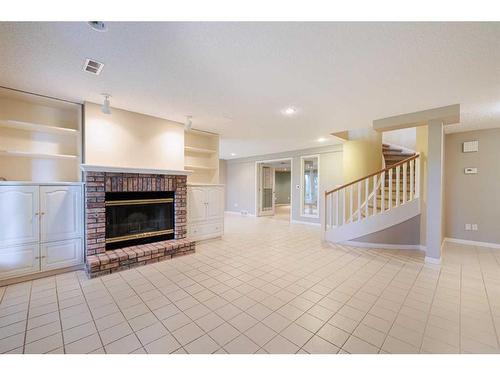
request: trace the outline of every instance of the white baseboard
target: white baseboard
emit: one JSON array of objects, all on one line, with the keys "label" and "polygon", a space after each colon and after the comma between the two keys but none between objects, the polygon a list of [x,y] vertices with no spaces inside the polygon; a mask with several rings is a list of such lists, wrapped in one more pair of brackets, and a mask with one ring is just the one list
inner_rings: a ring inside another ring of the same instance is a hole
[{"label": "white baseboard", "polygon": [[500,249],[500,244],[496,243],[483,242],[477,241],[467,240],[455,238],[448,238],[448,237],[444,239],[445,242],[449,242],[463,244],[476,246],[493,248],[498,249]]},{"label": "white baseboard", "polygon": [[244,214],[242,212],[234,211],[224,211],[225,214],[233,215],[244,216],[248,216],[255,217],[255,215],[250,213]]},{"label": "white baseboard", "polygon": [[291,223],[298,224],[302,224],[309,225],[318,226],[322,225],[320,223],[316,223],[304,221],[296,220],[290,220]]},{"label": "white baseboard", "polygon": [[373,243],[354,241],[344,241],[339,244],[350,246],[366,248],[386,249],[395,250],[409,250],[426,251],[426,247],[422,245],[416,244],[389,244]]},{"label": "white baseboard", "polygon": [[435,258],[426,256],[424,260],[425,260],[425,263],[434,264],[441,264],[441,257],[439,258]]}]

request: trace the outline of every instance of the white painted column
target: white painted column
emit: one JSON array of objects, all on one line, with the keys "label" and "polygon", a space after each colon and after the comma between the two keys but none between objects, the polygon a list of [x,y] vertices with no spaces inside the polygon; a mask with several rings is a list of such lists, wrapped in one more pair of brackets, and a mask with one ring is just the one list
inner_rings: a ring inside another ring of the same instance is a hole
[{"label": "white painted column", "polygon": [[444,196],[444,129],[442,121],[430,121],[428,125],[428,142],[427,171],[427,208],[426,239],[426,261],[430,263],[440,263],[441,257],[441,247],[444,236],[443,214]]}]

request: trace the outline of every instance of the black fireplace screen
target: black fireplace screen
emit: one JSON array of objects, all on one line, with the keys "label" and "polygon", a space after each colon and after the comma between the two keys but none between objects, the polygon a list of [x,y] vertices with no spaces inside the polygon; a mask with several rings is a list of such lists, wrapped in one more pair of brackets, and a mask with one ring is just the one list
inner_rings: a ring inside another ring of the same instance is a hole
[{"label": "black fireplace screen", "polygon": [[174,238],[174,204],[173,200],[174,196],[174,192],[121,192],[119,193],[106,193],[106,249],[115,249],[121,247],[147,243]]}]

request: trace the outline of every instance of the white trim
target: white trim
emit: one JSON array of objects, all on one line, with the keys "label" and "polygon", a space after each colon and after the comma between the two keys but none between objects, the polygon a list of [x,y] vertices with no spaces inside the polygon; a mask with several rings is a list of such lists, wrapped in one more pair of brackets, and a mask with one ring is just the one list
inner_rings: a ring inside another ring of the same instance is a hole
[{"label": "white trim", "polygon": [[436,258],[425,256],[424,260],[426,264],[427,263],[432,264],[437,264],[437,265],[441,264],[441,256],[440,258]]},{"label": "white trim", "polygon": [[290,220],[291,223],[297,224],[301,224],[317,226],[321,226],[321,224],[320,223],[316,223],[304,221],[296,220]]},{"label": "white trim", "polygon": [[467,240],[455,238],[450,238],[446,237],[444,240],[445,242],[449,242],[463,244],[471,245],[476,246],[493,248],[498,249],[500,249],[500,244],[496,243],[483,242],[477,241]]},{"label": "white trim", "polygon": [[373,243],[354,241],[346,241],[339,243],[342,245],[357,247],[368,248],[384,249],[405,250],[411,250],[426,251],[426,247],[424,245],[414,244],[393,244]]},{"label": "white trim", "polygon": [[[307,218],[320,218],[320,154],[314,154],[312,155],[304,155],[300,156],[300,195],[299,200],[300,204],[299,209],[299,216]],[[304,178],[303,179],[304,173],[304,164],[303,160],[307,158],[313,158],[317,158],[318,164],[318,173],[317,196],[317,208],[318,212],[317,215],[303,214],[304,202],[304,196],[303,192],[304,188],[303,184]]]},{"label": "white trim", "polygon": [[237,211],[224,211],[225,214],[233,215],[244,216],[244,217],[247,216],[255,217],[255,215],[250,213],[244,214],[240,211],[239,212]]},{"label": "white trim", "polygon": [[172,175],[184,175],[188,176],[193,172],[185,170],[169,170],[159,169],[137,168],[130,168],[110,166],[93,165],[85,164],[81,164],[80,169],[85,172],[90,172],[88,171],[97,172],[124,173],[134,173],[149,174]]}]

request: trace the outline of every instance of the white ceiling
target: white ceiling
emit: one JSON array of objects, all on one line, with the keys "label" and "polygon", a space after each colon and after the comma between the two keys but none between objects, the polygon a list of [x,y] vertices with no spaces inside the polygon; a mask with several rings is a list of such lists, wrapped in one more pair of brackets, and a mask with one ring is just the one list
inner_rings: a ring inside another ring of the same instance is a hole
[{"label": "white ceiling", "polygon": [[[222,158],[232,158],[318,146],[318,139],[336,131],[369,127],[374,119],[460,102],[462,123],[453,128],[462,130],[500,126],[500,23],[141,23],[109,23],[108,33],[92,31],[85,22],[73,23],[0,23],[0,85],[36,92],[77,101],[101,102],[100,92],[112,94],[112,106],[183,122],[186,114],[193,114],[193,127],[220,133]],[[87,56],[106,64],[101,76],[93,76],[81,70]],[[300,111],[291,119],[279,113],[286,106],[294,106]],[[326,143],[335,143],[330,136]]]}]

